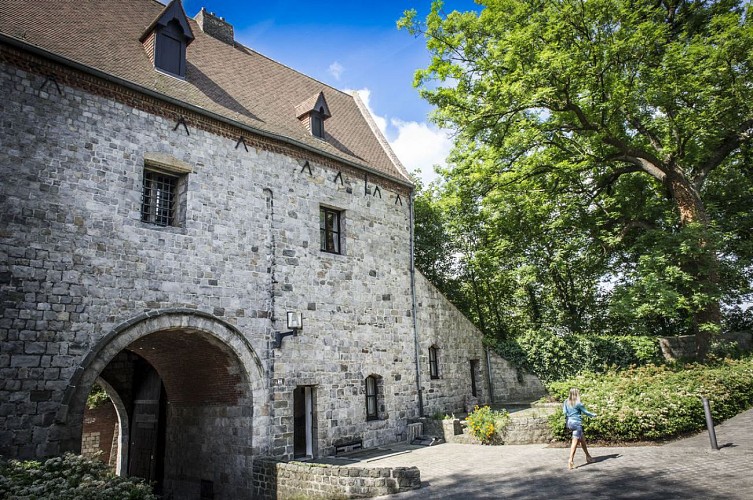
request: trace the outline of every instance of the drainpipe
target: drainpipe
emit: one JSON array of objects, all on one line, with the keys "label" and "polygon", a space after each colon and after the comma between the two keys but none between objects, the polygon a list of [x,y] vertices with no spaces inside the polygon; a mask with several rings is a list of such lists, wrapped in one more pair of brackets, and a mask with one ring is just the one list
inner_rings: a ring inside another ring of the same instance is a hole
[{"label": "drainpipe", "polygon": [[485,349],[487,368],[487,373],[489,392],[489,403],[490,405],[494,403],[493,382],[492,375],[492,371],[490,359],[490,349],[487,345]]},{"label": "drainpipe", "polygon": [[409,208],[410,216],[410,276],[411,282],[412,310],[414,337],[415,359],[416,379],[418,399],[418,405],[419,417],[423,417],[424,415],[419,358],[420,347],[418,335],[417,308],[415,280],[415,259],[414,236],[414,190],[410,191],[410,204]]}]

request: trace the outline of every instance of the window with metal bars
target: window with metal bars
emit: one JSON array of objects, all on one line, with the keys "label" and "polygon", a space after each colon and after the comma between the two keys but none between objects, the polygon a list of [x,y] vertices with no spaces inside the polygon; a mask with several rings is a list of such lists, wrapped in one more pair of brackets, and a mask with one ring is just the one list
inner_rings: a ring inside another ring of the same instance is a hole
[{"label": "window with metal bars", "polygon": [[341,241],[341,212],[330,208],[320,207],[320,228],[321,250],[325,252],[338,254],[342,254]]},{"label": "window with metal bars", "polygon": [[148,170],[144,170],[144,176],[142,194],[141,221],[161,226],[176,226],[177,190],[179,176],[169,175],[164,173]]}]

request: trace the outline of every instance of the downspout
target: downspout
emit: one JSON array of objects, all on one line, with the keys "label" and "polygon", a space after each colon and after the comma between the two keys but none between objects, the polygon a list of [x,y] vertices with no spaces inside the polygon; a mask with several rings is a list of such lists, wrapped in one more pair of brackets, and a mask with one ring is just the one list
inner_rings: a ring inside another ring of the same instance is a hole
[{"label": "downspout", "polygon": [[412,310],[414,337],[415,359],[416,379],[418,399],[418,405],[419,417],[424,417],[424,412],[419,357],[420,347],[418,334],[417,311],[416,289],[415,282],[415,258],[414,235],[414,190],[410,191],[410,204],[409,208],[410,216],[410,271],[412,304]]},{"label": "downspout", "polygon": [[492,375],[492,369],[490,359],[490,348],[486,345],[485,350],[487,366],[487,372],[489,392],[489,403],[490,405],[494,403],[494,397]]}]

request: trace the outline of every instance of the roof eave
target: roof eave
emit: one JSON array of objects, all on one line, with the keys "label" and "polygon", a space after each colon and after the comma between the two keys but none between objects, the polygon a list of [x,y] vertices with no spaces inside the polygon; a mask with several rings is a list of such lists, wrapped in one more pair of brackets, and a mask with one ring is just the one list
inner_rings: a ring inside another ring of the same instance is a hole
[{"label": "roof eave", "polygon": [[262,130],[249,125],[197,106],[166,95],[130,81],[95,68],[16,38],[0,33],[0,42],[83,72],[174,105],[184,108],[193,112],[266,138],[276,140],[349,166],[391,181],[408,188],[413,189],[413,184],[405,180],[379,171],[369,166],[343,158],[301,142],[289,137]]}]

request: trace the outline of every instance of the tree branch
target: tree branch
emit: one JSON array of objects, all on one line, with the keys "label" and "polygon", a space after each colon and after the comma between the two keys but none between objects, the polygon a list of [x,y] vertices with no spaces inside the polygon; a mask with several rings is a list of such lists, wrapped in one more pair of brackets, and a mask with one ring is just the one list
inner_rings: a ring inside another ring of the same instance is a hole
[{"label": "tree branch", "polygon": [[711,154],[698,170],[692,181],[696,189],[700,191],[704,182],[710,173],[717,167],[736,149],[741,145],[753,139],[753,120],[747,120],[741,124],[740,129],[730,133]]}]

